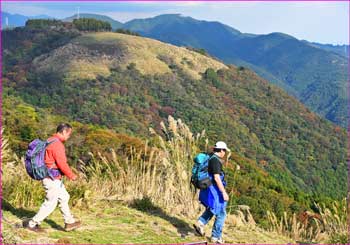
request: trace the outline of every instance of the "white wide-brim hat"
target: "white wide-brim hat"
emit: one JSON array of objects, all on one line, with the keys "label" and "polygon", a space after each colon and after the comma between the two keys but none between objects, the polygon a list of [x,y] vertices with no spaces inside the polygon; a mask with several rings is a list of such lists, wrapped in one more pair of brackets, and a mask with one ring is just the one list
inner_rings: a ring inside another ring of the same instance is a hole
[{"label": "white wide-brim hat", "polygon": [[214,149],[225,149],[225,150],[230,152],[231,150],[227,147],[226,143],[222,141],[219,141],[215,144]]}]

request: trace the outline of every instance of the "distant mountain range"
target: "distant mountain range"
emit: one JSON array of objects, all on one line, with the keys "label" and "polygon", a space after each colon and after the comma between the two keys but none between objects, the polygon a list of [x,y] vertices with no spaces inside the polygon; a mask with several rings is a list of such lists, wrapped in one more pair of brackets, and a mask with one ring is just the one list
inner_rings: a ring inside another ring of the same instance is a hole
[{"label": "distant mountain range", "polygon": [[323,50],[334,52],[341,55],[345,57],[349,57],[349,45],[339,45],[325,44],[321,44],[313,42],[310,42],[304,41],[318,48],[325,49]]},{"label": "distant mountain range", "polygon": [[[327,119],[341,126],[346,126],[347,104],[346,88],[349,44],[338,46],[314,43],[299,40],[291,36],[281,33],[273,33],[265,35],[258,35],[242,33],[231,27],[218,22],[196,20],[190,17],[185,17],[178,14],[167,14],[145,19],[137,19],[124,23],[118,22],[107,16],[92,14],[80,14],[80,17],[95,18],[101,20],[108,21],[114,29],[122,28],[137,32],[143,36],[148,37],[179,46],[189,46],[206,50],[209,54],[220,59],[226,63],[232,63],[236,65],[250,68],[266,79],[279,86],[298,99],[312,110]],[[63,20],[70,21],[78,16],[74,15]]]},{"label": "distant mountain range", "polygon": [[18,14],[11,14],[6,12],[2,12],[1,15],[2,23],[2,27],[5,28],[12,28],[17,27],[24,26],[27,20],[30,19],[53,19],[52,17],[45,15],[30,16],[26,16]]},{"label": "distant mountain range", "polygon": [[265,35],[254,35],[241,33],[237,30],[217,22],[200,21],[192,18],[174,14],[169,14],[146,19],[133,20],[124,24],[124,28],[138,32],[143,36],[153,38],[180,46],[189,46],[206,49],[209,54],[222,60],[226,63],[230,63],[251,68],[261,76],[278,85],[297,98],[311,109],[326,118],[342,126],[346,126],[346,110],[347,106],[346,87],[348,61],[346,57],[333,52],[332,47],[325,45],[310,44],[283,33],[273,33]]}]

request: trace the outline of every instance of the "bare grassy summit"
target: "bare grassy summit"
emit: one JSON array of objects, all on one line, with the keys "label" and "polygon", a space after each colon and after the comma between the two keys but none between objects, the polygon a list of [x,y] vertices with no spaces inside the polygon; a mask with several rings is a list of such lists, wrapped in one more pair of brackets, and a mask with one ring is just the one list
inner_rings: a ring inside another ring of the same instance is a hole
[{"label": "bare grassy summit", "polygon": [[185,73],[196,79],[200,79],[200,73],[204,73],[207,68],[213,68],[217,70],[226,67],[224,64],[211,58],[185,48],[163,43],[152,39],[116,33],[106,32],[98,33],[87,33],[74,39],[67,44],[39,57],[33,61],[38,72],[48,72],[55,71],[60,73],[68,80],[72,80],[80,78],[94,79],[97,75],[106,76],[110,75],[110,69],[117,67],[126,68],[131,65],[135,65],[138,70],[143,74],[150,74],[148,75],[171,73],[173,69],[180,69]]}]

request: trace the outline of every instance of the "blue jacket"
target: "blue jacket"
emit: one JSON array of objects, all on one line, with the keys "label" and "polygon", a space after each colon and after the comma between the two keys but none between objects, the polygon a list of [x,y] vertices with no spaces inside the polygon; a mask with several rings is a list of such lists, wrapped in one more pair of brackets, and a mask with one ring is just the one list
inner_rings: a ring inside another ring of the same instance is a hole
[{"label": "blue jacket", "polygon": [[[206,189],[204,189],[200,190],[199,196],[199,200],[205,207],[210,209],[211,212],[215,215],[216,215],[224,210],[226,206],[226,201],[224,201],[223,195],[216,184],[212,184]],[[224,180],[224,174],[220,175],[221,180],[224,186],[226,186],[226,184]]]}]

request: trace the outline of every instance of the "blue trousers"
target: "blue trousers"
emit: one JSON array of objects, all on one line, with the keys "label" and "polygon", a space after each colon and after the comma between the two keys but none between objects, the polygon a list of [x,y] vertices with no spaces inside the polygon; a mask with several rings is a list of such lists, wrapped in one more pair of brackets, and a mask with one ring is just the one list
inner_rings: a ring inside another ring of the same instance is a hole
[{"label": "blue trousers", "polygon": [[222,209],[222,211],[215,215],[211,212],[209,208],[207,208],[203,214],[202,214],[198,220],[203,224],[205,225],[211,220],[213,216],[215,216],[215,220],[212,231],[212,237],[215,238],[221,238],[224,222],[226,218],[226,205],[225,208]]}]

